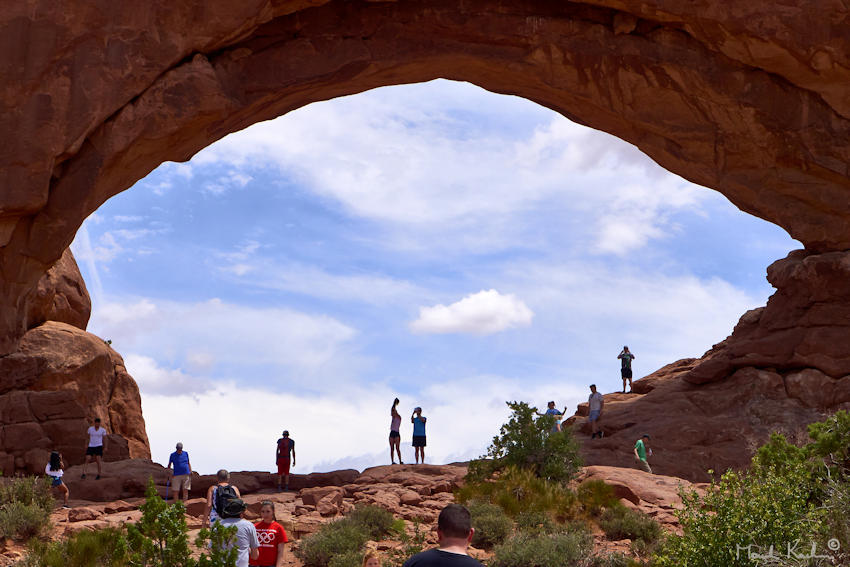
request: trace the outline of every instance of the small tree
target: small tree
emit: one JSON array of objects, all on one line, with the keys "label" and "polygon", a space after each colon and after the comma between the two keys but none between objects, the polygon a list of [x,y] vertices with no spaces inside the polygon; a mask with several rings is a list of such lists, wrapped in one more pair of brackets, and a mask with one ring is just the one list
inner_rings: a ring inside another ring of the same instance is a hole
[{"label": "small tree", "polygon": [[127,526],[127,534],[131,552],[130,566],[138,567],[195,567],[195,562],[191,557],[188,540],[184,505],[180,502],[169,505],[160,498],[152,478],[150,478],[145,494],[147,501],[141,506],[142,516],[139,522]]},{"label": "small tree", "polygon": [[573,478],[582,464],[579,452],[579,446],[569,429],[559,432],[552,431],[555,424],[554,417],[546,415],[542,416],[537,415],[537,408],[529,406],[526,402],[515,402],[506,402],[512,413],[508,422],[501,426],[499,435],[494,437],[486,456],[491,461],[481,460],[473,462],[470,467],[471,477],[480,479],[509,466],[533,470],[538,477],[565,483]]}]

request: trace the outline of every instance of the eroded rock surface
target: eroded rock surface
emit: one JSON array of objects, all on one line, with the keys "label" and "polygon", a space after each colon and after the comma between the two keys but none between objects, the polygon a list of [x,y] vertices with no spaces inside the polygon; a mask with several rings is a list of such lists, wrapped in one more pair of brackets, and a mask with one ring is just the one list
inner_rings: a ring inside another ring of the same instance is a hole
[{"label": "eroded rock surface", "polygon": [[8,2],[0,12],[0,67],[4,81],[0,102],[0,172],[0,353],[12,352],[26,328],[25,297],[65,250],[83,220],[108,198],[124,190],[165,160],[183,160],[224,135],[313,102],[385,85],[444,78],[467,80],[495,92],[522,96],[633,143],[667,169],[724,194],[740,208],[782,226],[810,250],[820,252],[850,249],[850,181],[847,168],[850,158],[850,22],[847,5],[828,0],[784,2],[781,9],[767,2],[729,3],[712,0],[679,4],[661,0],[589,0],[583,3],[536,0],[508,4],[496,0],[375,2],[363,0],[208,0],[201,8],[153,2],[140,5],[121,0],[107,13],[86,3]]},{"label": "eroded rock surface", "polygon": [[4,473],[19,472],[43,473],[50,450],[60,450],[69,465],[83,462],[87,438],[86,431],[92,418],[97,415],[110,433],[105,459],[112,460],[150,456],[138,387],[124,366],[123,359],[100,338],[65,323],[49,321],[25,333],[17,351],[0,359],[0,422],[3,426],[0,465]]}]

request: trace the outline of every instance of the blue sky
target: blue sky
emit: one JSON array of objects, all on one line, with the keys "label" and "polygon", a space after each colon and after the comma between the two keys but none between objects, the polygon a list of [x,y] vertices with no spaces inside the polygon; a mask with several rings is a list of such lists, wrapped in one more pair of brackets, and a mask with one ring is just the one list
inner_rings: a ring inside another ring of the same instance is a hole
[{"label": "blue sky", "polygon": [[[628,143],[580,126],[527,100],[492,94],[470,84],[442,81],[391,87],[313,105],[231,135],[205,149],[186,164],[165,163],[127,191],[110,200],[86,221],[72,246],[94,301],[90,331],[112,341],[139,384],[155,461],[164,461],[176,441],[183,441],[196,469],[270,470],[273,444],[283,427],[298,441],[298,473],[385,463],[390,402],[400,396],[404,418],[418,404],[429,418],[429,462],[445,462],[479,456],[508,414],[503,401],[520,398],[543,407],[550,398],[573,411],[593,381],[606,393],[620,387],[617,353],[627,343],[636,355],[635,376],[643,376],[678,358],[697,356],[727,336],[743,311],[764,304],[772,289],[764,278],[766,265],[799,247],[782,229],[736,210],[723,196],[668,173]],[[406,418],[401,437],[409,445],[410,425]]]}]

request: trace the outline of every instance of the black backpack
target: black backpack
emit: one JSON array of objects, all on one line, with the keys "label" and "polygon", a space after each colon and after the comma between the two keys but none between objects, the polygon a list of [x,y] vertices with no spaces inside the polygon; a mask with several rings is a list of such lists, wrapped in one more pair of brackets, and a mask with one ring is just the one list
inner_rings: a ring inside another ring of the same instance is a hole
[{"label": "black backpack", "polygon": [[228,484],[229,485],[220,485],[216,488],[214,502],[214,507],[219,517],[224,518],[230,517],[223,513],[229,501],[238,499],[239,498],[234,487]]}]

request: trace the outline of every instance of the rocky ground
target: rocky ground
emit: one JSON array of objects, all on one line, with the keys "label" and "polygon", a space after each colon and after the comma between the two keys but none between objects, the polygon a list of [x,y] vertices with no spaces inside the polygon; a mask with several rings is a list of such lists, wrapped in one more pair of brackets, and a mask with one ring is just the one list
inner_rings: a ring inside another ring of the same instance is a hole
[{"label": "rocky ground", "polygon": [[[240,489],[249,507],[245,517],[252,520],[258,519],[261,500],[274,501],[278,521],[283,524],[292,543],[287,549],[287,565],[300,566],[291,549],[303,537],[315,532],[324,524],[340,517],[361,503],[383,507],[405,521],[409,532],[413,533],[415,524],[422,526],[428,546],[436,543],[435,524],[440,510],[454,499],[453,492],[463,481],[467,470],[464,465],[395,465],[370,468],[360,473],[350,470],[292,476],[293,491],[279,493],[274,487],[275,477],[267,472],[233,472],[232,480]],[[52,538],[60,538],[78,531],[117,527],[140,518],[141,493],[150,475],[158,483],[168,476],[161,466],[146,460],[136,459],[106,464],[102,480],[80,480],[80,466],[67,470],[72,497],[70,510],[57,507],[52,516]],[[678,493],[680,487],[692,487],[689,482],[676,478],[647,474],[640,470],[591,465],[582,470],[576,482],[601,480],[612,486],[616,494],[626,506],[647,513],[671,532],[679,529],[673,512],[681,503]],[[201,527],[205,501],[201,496],[212,481],[211,477],[195,476],[190,500],[186,501],[186,519],[192,540]],[[0,553],[0,565],[11,565],[23,555],[25,547],[19,542],[6,541]],[[594,536],[597,551],[628,552],[630,541],[608,541],[598,529]],[[380,541],[367,544],[382,552],[401,546],[399,541]],[[484,557],[486,552],[472,549],[472,554]],[[165,496],[165,486],[158,484],[161,494]]]}]

